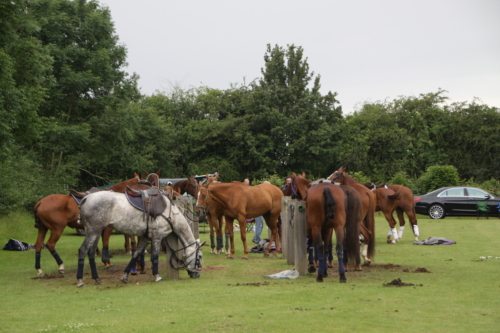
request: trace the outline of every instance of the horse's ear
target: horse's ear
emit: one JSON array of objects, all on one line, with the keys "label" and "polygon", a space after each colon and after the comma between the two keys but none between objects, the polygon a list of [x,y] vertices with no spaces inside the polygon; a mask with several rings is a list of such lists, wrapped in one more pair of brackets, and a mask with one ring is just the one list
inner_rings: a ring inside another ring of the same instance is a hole
[{"label": "horse's ear", "polygon": [[343,172],[345,172],[346,168],[347,167],[341,167],[339,170]]},{"label": "horse's ear", "polygon": [[218,180],[220,176],[220,174],[218,173],[216,173],[215,178],[215,180]]},{"label": "horse's ear", "polygon": [[301,176],[304,178],[306,178],[306,174],[304,171]]},{"label": "horse's ear", "polygon": [[143,171],[147,178],[148,175],[149,177],[149,173],[145,171]]},{"label": "horse's ear", "polygon": [[159,177],[161,173],[161,168],[159,169],[158,170],[156,173]]},{"label": "horse's ear", "polygon": [[296,176],[295,172],[292,172],[291,176],[294,180],[296,177]]}]

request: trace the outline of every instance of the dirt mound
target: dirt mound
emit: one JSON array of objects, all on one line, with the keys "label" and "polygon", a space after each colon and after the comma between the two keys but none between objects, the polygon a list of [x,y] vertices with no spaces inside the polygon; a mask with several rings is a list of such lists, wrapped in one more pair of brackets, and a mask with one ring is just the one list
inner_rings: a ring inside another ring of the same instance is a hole
[{"label": "dirt mound", "polygon": [[432,273],[429,271],[425,268],[418,268],[413,272],[416,273]]},{"label": "dirt mound", "polygon": [[64,278],[64,275],[62,274],[44,274],[43,276],[35,277],[31,278],[34,279],[51,279]]},{"label": "dirt mound", "polygon": [[386,287],[393,286],[401,287],[404,286],[414,286],[414,284],[410,283],[406,283],[402,282],[400,278],[396,279],[394,279],[394,280],[388,283],[382,285]]}]

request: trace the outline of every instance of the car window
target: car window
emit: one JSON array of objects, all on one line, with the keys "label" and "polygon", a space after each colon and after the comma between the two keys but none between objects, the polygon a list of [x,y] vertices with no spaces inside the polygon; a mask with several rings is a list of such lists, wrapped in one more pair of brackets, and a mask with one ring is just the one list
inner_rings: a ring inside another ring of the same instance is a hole
[{"label": "car window", "polygon": [[464,188],[452,188],[454,189],[449,189],[445,191],[438,195],[439,197],[454,196],[454,197],[461,196],[465,196],[464,193]]},{"label": "car window", "polygon": [[469,196],[472,197],[478,197],[483,198],[489,194],[485,192],[478,189],[468,188],[467,191]]}]

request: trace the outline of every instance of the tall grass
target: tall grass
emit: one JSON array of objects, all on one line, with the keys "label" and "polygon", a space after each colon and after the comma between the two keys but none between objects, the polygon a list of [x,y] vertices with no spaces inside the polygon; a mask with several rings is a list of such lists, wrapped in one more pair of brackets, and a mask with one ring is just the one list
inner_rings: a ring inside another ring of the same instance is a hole
[{"label": "tall grass", "polygon": [[[147,275],[131,276],[128,286],[118,280],[128,260],[123,250],[123,235],[112,235],[110,249],[114,256],[115,271],[106,271],[99,265],[99,273],[105,285],[95,286],[86,265],[86,288],[76,288],[77,250],[84,239],[68,228],[56,246],[65,263],[66,273],[63,278],[37,279],[34,267],[34,250],[23,252],[0,251],[0,279],[2,300],[0,308],[2,314],[1,331],[10,332],[230,332],[299,332],[310,331],[333,332],[356,331],[381,332],[497,332],[500,322],[500,283],[499,279],[500,259],[480,259],[481,256],[500,257],[500,247],[497,238],[500,232],[500,220],[452,219],[436,220],[420,219],[421,240],[433,236],[454,239],[458,244],[446,246],[413,246],[411,230],[407,230],[401,242],[395,245],[386,244],[387,221],[377,216],[377,248],[374,264],[360,272],[347,272],[348,283],[340,284],[334,269],[324,283],[316,283],[313,275],[301,277],[296,280],[270,280],[262,276],[292,268],[283,259],[263,258],[261,254],[250,254],[247,261],[241,260],[242,248],[238,232],[236,236],[237,253],[234,260],[226,260],[225,256],[209,254],[208,247],[204,249],[204,268],[200,279],[191,279],[182,271],[180,280],[155,283],[149,269]],[[32,216],[24,213],[14,213],[0,218],[0,243],[13,238],[31,243],[35,242],[36,234]],[[42,267],[49,276],[57,277],[57,264],[45,249],[42,253]],[[403,282],[414,286],[388,287],[383,285],[399,278]],[[165,265],[164,255],[160,272],[164,277]],[[431,273],[415,273],[420,268],[424,268]],[[208,234],[201,234],[202,240],[208,240]]]}]

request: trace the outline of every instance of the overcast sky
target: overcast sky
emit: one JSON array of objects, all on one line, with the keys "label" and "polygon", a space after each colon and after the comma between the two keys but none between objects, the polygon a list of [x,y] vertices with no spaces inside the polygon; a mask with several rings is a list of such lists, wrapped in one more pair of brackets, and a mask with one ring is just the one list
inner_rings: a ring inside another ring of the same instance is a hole
[{"label": "overcast sky", "polygon": [[435,92],[440,88],[447,90],[451,102],[471,102],[475,96],[489,106],[500,107],[500,0],[475,0],[367,1],[275,1],[271,0],[235,1],[221,1],[99,0],[102,4],[109,7],[120,40],[128,49],[128,72],[140,75],[139,83],[142,93],[149,95],[157,91],[169,91],[173,84],[185,89],[204,85],[212,88],[228,89],[231,83],[248,83],[261,76],[267,44],[285,47],[289,44],[303,47],[311,71],[321,75],[322,93],[335,92],[345,114],[350,113],[363,102],[390,101],[400,96],[417,96],[423,93]]}]

